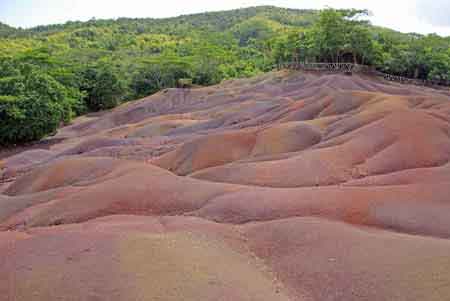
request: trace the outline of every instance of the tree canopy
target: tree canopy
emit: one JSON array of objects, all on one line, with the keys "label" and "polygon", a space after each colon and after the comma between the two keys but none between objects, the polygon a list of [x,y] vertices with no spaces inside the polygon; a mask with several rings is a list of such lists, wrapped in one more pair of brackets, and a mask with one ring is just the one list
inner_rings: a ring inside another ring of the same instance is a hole
[{"label": "tree canopy", "polygon": [[434,35],[403,34],[388,29],[372,26],[362,18],[368,12],[357,10],[296,10],[264,6],[220,12],[207,13],[164,19],[140,19],[122,18],[115,20],[94,20],[36,27],[29,29],[18,29],[0,23],[0,144],[13,144],[39,139],[54,132],[59,125],[69,122],[72,117],[86,112],[110,109],[124,101],[140,98],[165,88],[178,86],[181,79],[194,85],[212,85],[226,79],[251,76],[271,70],[276,63],[290,61],[326,62],[337,61],[349,61],[372,65],[385,72],[416,78],[446,80],[450,79],[450,39]]}]

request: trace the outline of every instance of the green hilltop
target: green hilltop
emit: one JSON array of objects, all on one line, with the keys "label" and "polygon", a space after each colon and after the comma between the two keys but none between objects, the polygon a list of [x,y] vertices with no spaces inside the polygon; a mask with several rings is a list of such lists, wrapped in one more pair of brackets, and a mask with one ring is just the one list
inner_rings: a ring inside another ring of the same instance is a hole
[{"label": "green hilltop", "polygon": [[[289,9],[270,6],[262,6],[227,11],[202,13],[162,19],[146,18],[142,19],[122,18],[111,20],[90,20],[86,22],[68,22],[64,24],[40,26],[28,29],[17,29],[0,23],[0,144],[9,144],[38,139],[54,131],[62,123],[68,122],[73,117],[87,112],[112,108],[121,102],[142,97],[168,87],[176,87],[182,78],[195,85],[212,85],[226,79],[251,76],[272,70],[275,64],[291,60],[310,61],[325,61],[350,60],[371,65],[382,71],[392,74],[423,79],[450,80],[450,39],[434,35],[403,34],[392,30],[373,26],[366,22],[352,18],[365,12],[352,10],[328,10],[322,11]],[[47,120],[36,120],[35,116],[49,116]]]}]

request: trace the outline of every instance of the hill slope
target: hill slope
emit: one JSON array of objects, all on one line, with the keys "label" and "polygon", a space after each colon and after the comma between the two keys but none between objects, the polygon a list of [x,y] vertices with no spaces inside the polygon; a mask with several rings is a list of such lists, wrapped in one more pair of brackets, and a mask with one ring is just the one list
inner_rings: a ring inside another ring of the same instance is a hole
[{"label": "hill slope", "polygon": [[199,14],[184,15],[176,17],[155,19],[153,18],[127,18],[95,20],[94,19],[87,22],[75,21],[70,21],[64,24],[44,25],[31,28],[23,31],[23,34],[36,34],[47,35],[64,31],[79,29],[92,25],[99,27],[105,27],[113,25],[118,25],[124,27],[134,28],[136,33],[150,32],[165,33],[170,33],[169,31],[164,32],[168,26],[174,26],[186,32],[193,28],[197,30],[223,31],[229,29],[235,25],[257,16],[266,18],[284,25],[299,26],[310,26],[317,16],[317,11],[313,10],[291,9],[272,6],[259,6],[225,11],[198,13]]},{"label": "hill slope", "polygon": [[0,294],[16,300],[91,300],[152,300],[442,300],[449,296],[450,246],[450,93],[390,83],[367,77],[280,71],[200,89],[169,89],[107,112],[78,118],[71,126],[61,129],[44,148],[27,151],[5,159],[3,163],[0,202],[0,272],[7,280],[0,282]]},{"label": "hill slope", "polygon": [[361,11],[327,9],[320,11],[287,9],[267,6],[219,12],[197,14],[165,19],[139,19],[93,20],[86,22],[71,22],[61,25],[42,26],[26,30],[6,28],[6,37],[0,39],[0,146],[13,145],[38,140],[55,132],[60,124],[67,124],[72,118],[86,113],[113,108],[121,103],[155,93],[163,89],[185,86],[209,86],[228,79],[250,77],[272,70],[281,63],[296,61],[321,62],[353,62],[370,65],[386,73],[420,79],[428,79],[444,85],[450,85],[450,44],[448,39],[434,35],[403,34],[373,26],[359,18]]},{"label": "hill slope", "polygon": [[16,29],[8,25],[1,22],[0,23],[0,37],[4,37],[11,36],[18,33],[19,30]]}]

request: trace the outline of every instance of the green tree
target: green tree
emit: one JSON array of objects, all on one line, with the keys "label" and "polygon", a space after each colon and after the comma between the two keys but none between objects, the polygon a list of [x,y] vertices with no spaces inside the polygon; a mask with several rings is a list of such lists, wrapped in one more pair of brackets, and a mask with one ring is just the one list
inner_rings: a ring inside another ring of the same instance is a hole
[{"label": "green tree", "polygon": [[346,45],[353,55],[354,63],[359,63],[364,64],[373,62],[375,59],[375,52],[372,35],[366,26],[357,24],[350,24],[348,28],[346,39]]},{"label": "green tree", "polygon": [[17,95],[4,95],[0,96],[0,144],[5,145],[26,142],[40,139],[46,135],[52,133],[63,123],[69,121],[72,116],[71,103],[67,96],[67,92],[64,86],[63,86],[50,76],[37,70],[32,70],[30,73],[22,77],[15,78],[24,88],[20,90],[14,91],[20,93]]},{"label": "green tree", "polygon": [[318,20],[313,27],[312,32],[314,39],[315,52],[319,55],[319,60],[329,62],[338,62],[342,51],[346,41],[346,29],[347,31],[344,15],[340,11],[332,9],[326,9],[321,12]]},{"label": "green tree", "polygon": [[85,92],[85,102],[90,111],[95,111],[104,110],[113,108],[119,104],[125,92],[124,84],[122,83],[113,69],[107,65],[103,65],[101,66],[90,66],[81,72],[82,79],[82,83],[80,86],[81,91]]},{"label": "green tree", "polygon": [[[27,110],[37,104],[56,121],[40,132],[48,134],[52,132],[55,124],[69,120],[71,116],[114,107],[124,101],[148,95],[168,87],[176,87],[179,79],[192,79],[193,84],[208,85],[217,83],[224,79],[252,76],[272,69],[275,63],[288,61],[321,62],[354,61],[375,66],[378,70],[403,76],[437,80],[443,82],[449,80],[450,54],[450,38],[434,35],[404,34],[389,29],[372,26],[358,17],[367,15],[367,11],[326,9],[322,11],[288,9],[264,6],[221,12],[207,13],[163,19],[139,19],[121,18],[117,20],[94,20],[36,27],[29,29],[17,29],[0,23],[0,92],[4,114],[8,113],[9,126],[20,128],[26,126],[19,122],[21,116],[32,116],[40,110]],[[61,95],[54,96],[52,91],[64,91]],[[43,84],[33,82],[32,78],[39,78]],[[39,123],[31,122],[29,131]]]}]

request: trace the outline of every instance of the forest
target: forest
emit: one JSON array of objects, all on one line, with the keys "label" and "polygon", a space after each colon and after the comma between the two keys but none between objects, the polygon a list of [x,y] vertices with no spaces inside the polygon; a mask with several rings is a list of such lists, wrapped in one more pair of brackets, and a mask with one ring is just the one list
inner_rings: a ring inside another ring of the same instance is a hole
[{"label": "forest", "polygon": [[37,140],[54,133],[58,127],[69,123],[72,118],[90,112],[110,109],[123,102],[141,98],[166,88],[189,84],[202,86],[215,84],[227,79],[251,76],[272,70],[277,63],[289,61],[326,62],[349,61],[373,66],[377,69],[390,74],[421,79],[450,80],[450,38],[431,34],[426,36],[414,33],[406,34],[371,25],[366,19],[368,11],[325,9],[321,11],[288,9],[264,6],[228,11],[197,14],[164,19],[138,19],[122,18],[115,20],[92,20],[85,22],[68,22],[64,24],[43,26],[27,29],[14,28],[0,22],[0,145],[6,146]]}]

